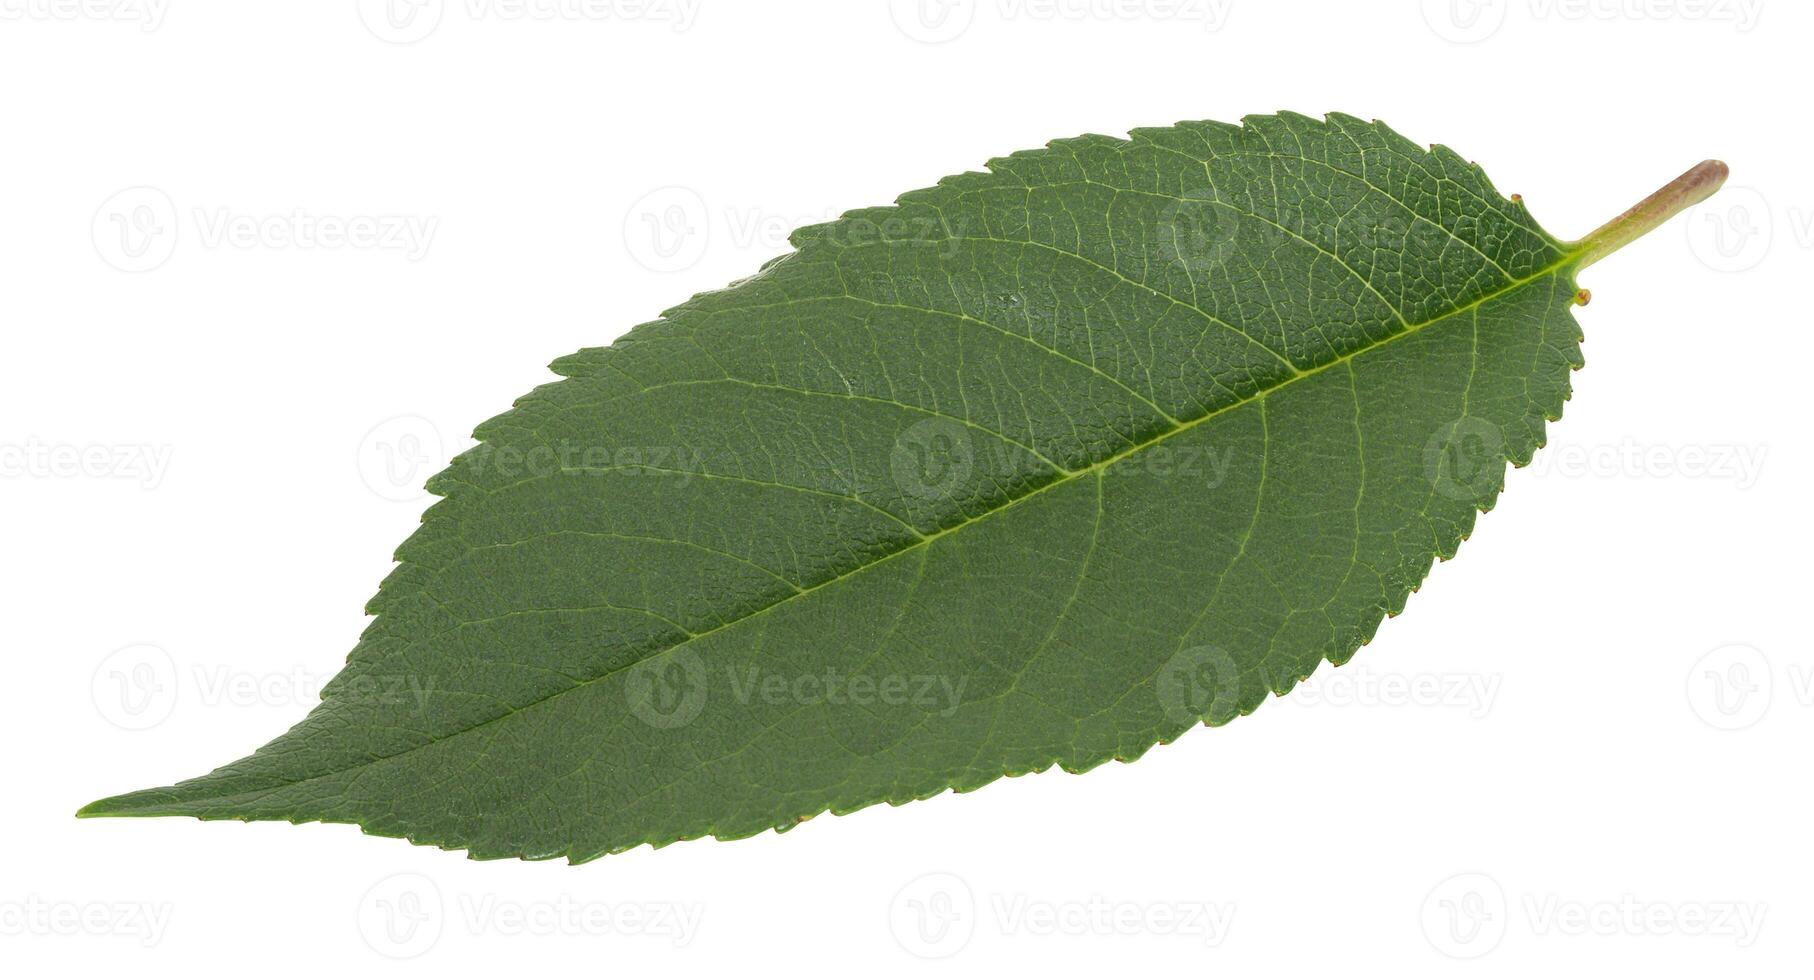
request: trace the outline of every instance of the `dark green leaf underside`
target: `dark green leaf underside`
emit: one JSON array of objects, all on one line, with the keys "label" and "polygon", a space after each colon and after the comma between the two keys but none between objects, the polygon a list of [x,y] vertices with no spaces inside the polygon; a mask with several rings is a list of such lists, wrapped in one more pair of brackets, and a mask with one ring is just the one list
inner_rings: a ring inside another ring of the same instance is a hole
[{"label": "dark green leaf underside", "polygon": [[316,711],[255,754],[195,780],[98,801],[83,814],[338,821],[485,856],[591,858],[646,843],[745,836],[813,816],[976,788],[1005,775],[1131,759],[1200,721],[1221,724],[1361,646],[1496,499],[1507,462],[1526,462],[1566,400],[1580,335],[1570,312],[1577,258],[1450,150],[1420,148],[1375,122],[1282,115],[1063,140],[794,235],[796,251],[728,289],[698,296],[616,342],[556,361],[560,376],[478,430],[482,443],[429,483],[440,496],[369,609],[376,616]]}]

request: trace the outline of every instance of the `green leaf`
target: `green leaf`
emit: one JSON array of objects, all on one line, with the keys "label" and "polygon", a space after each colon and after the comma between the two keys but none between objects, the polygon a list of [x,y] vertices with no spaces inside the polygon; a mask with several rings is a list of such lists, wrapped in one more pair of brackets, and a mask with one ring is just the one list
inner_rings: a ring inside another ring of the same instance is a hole
[{"label": "green leaf", "polygon": [[813,815],[975,789],[1006,775],[1132,759],[1200,722],[1222,724],[1357,651],[1496,500],[1507,463],[1526,463],[1562,409],[1579,358],[1576,271],[1715,188],[1725,168],[1709,162],[1583,242],[1561,243],[1452,150],[1420,148],[1378,123],[1287,114],[1062,140],[793,235],[796,250],[725,290],[699,295],[610,345],[558,359],[551,382],[477,429],[482,443],[429,482],[436,501],[367,610],[375,617],[315,711],[258,752],[197,779],[94,802],[82,814],[342,822],[479,856],[587,859],[647,843],[785,829]]}]

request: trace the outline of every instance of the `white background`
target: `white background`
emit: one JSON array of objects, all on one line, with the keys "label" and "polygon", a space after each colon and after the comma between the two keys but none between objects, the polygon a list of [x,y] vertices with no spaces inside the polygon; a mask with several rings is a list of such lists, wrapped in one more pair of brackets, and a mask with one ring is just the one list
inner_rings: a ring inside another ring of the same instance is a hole
[{"label": "white background", "polygon": [[[7,804],[0,858],[0,954],[12,974],[475,975],[920,974],[951,966],[971,973],[1453,976],[1460,955],[1473,975],[1801,976],[1814,953],[1806,759],[1814,724],[1814,651],[1807,628],[1810,191],[1806,71],[1814,10],[1785,0],[1403,2],[973,3],[741,2],[513,6],[500,0],[292,3],[0,0],[0,338],[0,490]],[[337,826],[72,819],[91,798],[195,775],[246,752],[297,720],[363,628],[362,608],[423,506],[420,482],[567,351],[602,344],[695,291],[719,286],[785,250],[784,232],[1056,137],[1283,109],[1354,112],[1477,159],[1559,236],[1579,236],[1704,156],[1723,156],[1734,176],[1720,197],[1583,274],[1588,361],[1565,419],[1464,549],[1356,659],[1247,719],[1083,776],[1048,773],[734,843],[692,842],[587,864],[478,862]]]}]

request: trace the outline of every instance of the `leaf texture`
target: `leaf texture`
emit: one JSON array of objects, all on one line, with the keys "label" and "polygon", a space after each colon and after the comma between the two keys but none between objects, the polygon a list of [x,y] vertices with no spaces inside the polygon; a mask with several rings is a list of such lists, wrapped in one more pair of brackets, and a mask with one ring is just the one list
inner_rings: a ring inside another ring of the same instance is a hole
[{"label": "leaf texture", "polygon": [[435,502],[368,609],[375,617],[315,711],[255,754],[194,780],[95,802],[83,814],[355,822],[369,832],[495,857],[588,859],[641,844],[785,829],[810,816],[978,788],[1002,776],[1133,759],[1200,722],[1222,724],[1357,651],[1495,501],[1507,463],[1527,462],[1567,399],[1580,336],[1571,312],[1579,257],[1451,150],[1416,146],[1377,122],[1286,114],[1062,140],[793,235],[795,251],[726,289],[697,296],[608,346],[558,359],[559,376],[477,430],[481,444],[430,481]]}]

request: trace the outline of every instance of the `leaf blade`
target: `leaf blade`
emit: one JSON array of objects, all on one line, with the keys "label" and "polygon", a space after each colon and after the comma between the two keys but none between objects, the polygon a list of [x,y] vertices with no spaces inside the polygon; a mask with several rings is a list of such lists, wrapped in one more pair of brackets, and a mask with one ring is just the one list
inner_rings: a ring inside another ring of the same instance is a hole
[{"label": "leaf blade", "polygon": [[[483,465],[459,461],[430,486],[442,494],[371,607],[377,617],[316,713],[258,754],[196,781],[97,802],[86,813],[334,820],[488,856],[588,858],[645,842],[754,833],[807,815],[978,787],[1004,774],[1135,757],[1202,717],[1219,724],[1360,646],[1498,493],[1496,473],[1476,487],[1425,474],[1429,446],[1401,438],[1478,418],[1499,441],[1494,460],[1525,461],[1566,397],[1579,334],[1567,312],[1575,257],[1451,153],[1419,150],[1377,124],[1278,116],[1059,142],[795,236],[799,251],[730,289],[697,297],[612,346],[556,361],[563,377],[481,428]],[[736,671],[797,680],[856,664],[886,679],[931,677],[965,689],[947,701],[863,711],[762,701]],[[682,680],[703,685],[707,724],[634,728],[638,668],[687,653]],[[517,482],[502,476],[500,450],[553,448],[563,436],[619,455]],[[447,676],[459,686],[435,695],[426,728],[356,689],[399,676]],[[1245,452],[1229,483],[1188,499],[1157,451],[1190,450],[1200,469],[1222,445]],[[899,456],[940,438],[969,452],[963,480],[935,487]],[[1426,490],[1419,520],[1367,495],[1367,464],[1399,494]],[[1179,694],[1183,671],[1229,672],[1200,706]],[[679,467],[620,453],[627,446],[693,450]],[[702,426],[755,413],[763,424],[717,431]],[[1476,397],[1484,316],[1491,371]],[[1353,496],[1351,521],[1327,519],[1344,494]],[[1326,468],[1346,452],[1360,462],[1351,475]],[[501,771],[473,762],[495,752],[511,764]],[[1390,419],[1368,447],[1368,418]],[[549,732],[584,732],[571,746]],[[1302,282],[1305,298],[1274,295]]]}]

